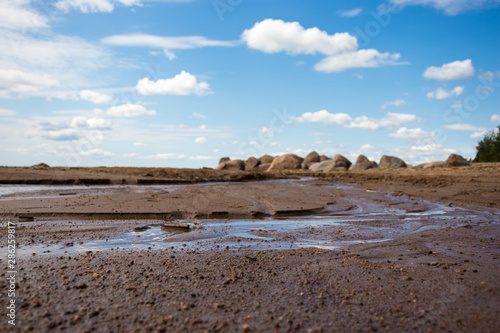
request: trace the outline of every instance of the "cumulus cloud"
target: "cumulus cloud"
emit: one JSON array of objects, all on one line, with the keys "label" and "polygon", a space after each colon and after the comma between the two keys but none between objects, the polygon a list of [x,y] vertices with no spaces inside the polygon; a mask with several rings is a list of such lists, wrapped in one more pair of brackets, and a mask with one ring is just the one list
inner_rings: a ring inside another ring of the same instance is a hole
[{"label": "cumulus cloud", "polygon": [[192,49],[206,47],[231,47],[236,45],[236,42],[226,41],[211,40],[201,36],[182,36],[168,37],[144,34],[128,34],[124,35],[109,36],[100,40],[105,44],[117,46],[144,47],[162,49],[165,55],[171,60],[176,57],[172,50],[179,50]]},{"label": "cumulus cloud", "polygon": [[430,99],[434,99],[443,100],[449,98],[453,96],[459,96],[463,94],[464,88],[463,86],[458,86],[453,89],[448,91],[442,88],[439,88],[435,91],[427,93],[427,97]]},{"label": "cumulus cloud", "polygon": [[81,137],[79,133],[76,129],[72,128],[66,128],[62,129],[57,129],[45,131],[43,131],[40,133],[42,137],[49,140],[62,141],[72,141],[77,140]]},{"label": "cumulus cloud", "polygon": [[101,93],[89,90],[84,90],[80,92],[80,98],[87,101],[91,102],[95,104],[103,104],[111,102],[112,98],[112,96],[105,94],[101,94]]},{"label": "cumulus cloud", "polygon": [[[90,82],[96,78],[94,71],[110,65],[111,56],[108,51],[100,46],[88,42],[81,38],[61,35],[49,31],[35,34],[32,30],[9,31],[1,29],[0,38],[0,93],[0,98],[21,98],[35,96],[44,96],[65,97],[69,95],[64,91],[80,90],[82,86],[88,86]],[[54,88],[65,89],[54,93]],[[70,98],[75,98],[78,94],[74,94]],[[0,1],[4,3],[8,1]]]},{"label": "cumulus cloud", "polygon": [[331,35],[315,27],[313,28],[305,29],[297,22],[285,22],[281,20],[267,19],[258,22],[250,29],[245,30],[242,34],[241,39],[246,42],[249,48],[258,50],[267,53],[272,53],[285,52],[292,55],[303,54],[317,54],[334,55],[340,53],[353,51],[357,49],[357,38],[347,33],[338,33]]},{"label": "cumulus cloud", "polygon": [[381,53],[374,49],[363,49],[353,52],[349,52],[325,58],[314,66],[315,70],[328,73],[345,71],[345,70],[353,68],[362,68],[379,67],[387,65],[392,65],[403,64],[398,62],[400,54]]},{"label": "cumulus cloud", "polygon": [[55,7],[60,10],[64,12],[68,12],[71,10],[76,10],[80,11],[84,13],[92,13],[103,12],[108,13],[112,12],[117,4],[127,6],[141,6],[141,0],[60,0],[55,3]]},{"label": "cumulus cloud", "polygon": [[69,120],[65,117],[63,121],[40,121],[37,125],[37,129],[34,133],[48,140],[61,141],[75,141],[85,137],[87,138],[96,136],[102,139],[103,132],[111,129],[112,127],[111,123],[102,118],[89,118],[78,116]]},{"label": "cumulus cloud", "polygon": [[210,85],[206,82],[199,82],[195,76],[187,72],[183,71],[172,78],[153,81],[147,78],[140,79],[137,84],[136,88],[139,94],[144,95],[182,95],[180,96],[195,95],[199,96],[211,94]]},{"label": "cumulus cloud", "polygon": [[205,137],[198,137],[195,139],[195,143],[203,144],[207,142],[209,140]]},{"label": "cumulus cloud", "polygon": [[438,10],[442,10],[445,14],[450,15],[455,15],[471,10],[483,8],[493,6],[500,4],[500,0],[388,0],[394,4],[406,6],[407,5],[414,5],[431,6]]},{"label": "cumulus cloud", "polygon": [[105,111],[105,114],[114,117],[136,117],[148,115],[156,115],[156,110],[147,110],[144,106],[137,104],[132,104],[128,103],[123,105],[113,106],[109,108]]},{"label": "cumulus cloud", "polygon": [[392,101],[388,101],[384,103],[381,107],[382,110],[387,110],[385,109],[389,106],[393,106],[398,107],[402,106],[406,104],[406,101],[403,99],[399,99]]},{"label": "cumulus cloud", "polygon": [[364,151],[371,151],[376,148],[372,145],[370,144],[366,144],[360,147],[360,149]]},{"label": "cumulus cloud", "polygon": [[88,156],[94,158],[99,158],[113,156],[114,154],[110,152],[105,151],[99,148],[95,148],[87,151],[82,151],[78,153],[82,156]]},{"label": "cumulus cloud", "polygon": [[406,123],[416,121],[417,117],[411,114],[393,113],[387,113],[383,118],[370,118],[366,116],[361,116],[354,118],[347,114],[343,113],[330,113],[324,109],[313,113],[308,111],[299,117],[290,117],[289,121],[293,123],[320,123],[333,126],[334,125],[343,126],[347,128],[358,128],[376,130],[382,128],[387,128],[399,126]]},{"label": "cumulus cloud", "polygon": [[44,16],[38,13],[29,6],[30,2],[29,0],[19,0],[15,1],[0,1],[0,27],[11,30],[32,29],[48,28],[48,19]]},{"label": "cumulus cloud", "polygon": [[111,124],[109,122],[102,118],[91,118],[79,117],[75,117],[71,122],[70,127],[75,128],[101,129],[109,129],[111,128]]},{"label": "cumulus cloud", "polygon": [[183,154],[173,153],[157,153],[159,154],[147,156],[146,158],[153,159],[175,159],[173,160],[185,159],[187,156]]},{"label": "cumulus cloud", "polygon": [[290,121],[294,123],[321,123],[327,125],[345,125],[353,119],[347,114],[343,113],[338,113],[334,114],[330,113],[326,110],[322,110],[315,112],[307,112],[299,117],[291,117]]},{"label": "cumulus cloud", "polygon": [[500,116],[499,114],[495,114],[491,116],[490,121],[492,122],[496,122],[500,123]]},{"label": "cumulus cloud", "polygon": [[53,79],[47,75],[33,72],[27,72],[19,70],[9,69],[0,69],[0,98],[21,98],[32,95],[44,89],[59,85],[58,81]]},{"label": "cumulus cloud", "polygon": [[453,130],[462,131],[485,131],[488,129],[480,127],[469,124],[463,123],[461,124],[452,124],[444,126],[444,128]]},{"label": "cumulus cloud", "polygon": [[363,9],[361,8],[356,8],[354,9],[348,10],[344,10],[338,11],[338,14],[343,17],[348,17],[348,18],[357,16],[358,15],[362,12]]},{"label": "cumulus cloud", "polygon": [[370,118],[366,116],[362,116],[354,118],[353,121],[348,124],[347,127],[354,128],[358,128],[376,130],[382,128],[387,128],[396,127],[406,123],[412,122],[417,120],[416,116],[412,114],[394,113],[388,112],[384,117],[380,118]]},{"label": "cumulus cloud", "polygon": [[358,43],[356,37],[348,33],[336,33],[332,35],[315,27],[307,29],[303,28],[298,22],[285,22],[281,20],[267,19],[257,23],[250,29],[245,30],[240,38],[246,43],[249,48],[258,50],[265,53],[274,53],[285,52],[291,55],[305,54],[307,55],[322,54],[328,56],[314,66],[315,70],[330,73],[343,71],[352,68],[357,68],[378,67],[386,65],[394,65],[399,64],[400,54],[381,53],[374,49],[366,49],[358,50]]},{"label": "cumulus cloud", "polygon": [[16,112],[14,111],[13,110],[0,108],[0,116],[12,116],[16,115]]},{"label": "cumulus cloud", "polygon": [[462,61],[455,61],[450,63],[444,64],[440,67],[430,66],[432,67],[427,68],[423,74],[423,77],[427,79],[437,80],[441,81],[460,80],[472,78],[474,76],[475,72],[471,59],[467,59]]},{"label": "cumulus cloud", "polygon": [[207,155],[199,155],[195,156],[190,156],[189,159],[194,160],[209,160],[216,159],[216,157]]},{"label": "cumulus cloud", "polygon": [[396,138],[401,139],[420,142],[422,141],[433,140],[435,137],[435,133],[431,131],[425,131],[420,128],[413,129],[409,129],[405,127],[403,127],[394,132],[395,133],[390,133],[389,136]]}]

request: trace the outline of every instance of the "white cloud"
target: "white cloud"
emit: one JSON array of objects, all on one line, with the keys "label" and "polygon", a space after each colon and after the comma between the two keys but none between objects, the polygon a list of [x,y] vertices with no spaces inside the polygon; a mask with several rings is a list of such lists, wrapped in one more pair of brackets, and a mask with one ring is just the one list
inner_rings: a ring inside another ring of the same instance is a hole
[{"label": "white cloud", "polygon": [[[104,132],[108,131],[112,129],[111,123],[102,118],[88,118],[80,116],[69,119],[65,117],[61,118],[49,118],[48,122],[45,117],[34,126],[38,129],[29,133],[49,140],[60,141],[75,141],[84,138],[95,141],[102,140]],[[31,123],[26,126],[33,126]]]},{"label": "white cloud", "polygon": [[197,156],[190,156],[189,159],[194,160],[209,160],[216,159],[216,157],[212,156],[207,156],[199,155]]},{"label": "white cloud", "polygon": [[105,151],[99,148],[95,148],[87,151],[82,151],[78,153],[83,156],[87,156],[95,158],[99,158],[113,156],[114,154],[110,152]]},{"label": "white cloud", "polygon": [[356,51],[343,53],[325,58],[314,66],[315,70],[328,73],[345,71],[345,70],[353,68],[362,68],[379,67],[387,65],[398,65],[403,63],[398,62],[401,54],[391,54],[387,52],[381,53],[374,49],[363,49]]},{"label": "white cloud", "polygon": [[59,85],[58,81],[53,79],[47,75],[11,69],[9,70],[0,69],[0,98],[22,98],[36,93],[44,89]]},{"label": "white cloud", "polygon": [[147,156],[146,158],[153,159],[173,159],[177,160],[181,159],[185,159],[187,156],[183,154],[173,153],[159,153],[159,154]]},{"label": "white cloud", "polygon": [[340,53],[353,51],[357,49],[357,38],[347,33],[338,33],[331,35],[316,28],[305,29],[297,22],[285,22],[281,20],[267,19],[258,22],[250,29],[244,30],[240,38],[246,42],[249,48],[258,50],[267,53],[274,53],[285,52],[292,55],[303,54],[317,54],[334,55]]},{"label": "white cloud", "polygon": [[282,133],[282,130],[277,130],[269,127],[263,126],[265,127],[258,128],[257,131],[261,133],[264,138],[272,138],[275,134],[276,133]]},{"label": "white cloud", "polygon": [[172,60],[176,57],[172,50],[185,49],[192,49],[206,47],[231,47],[236,45],[236,42],[226,41],[211,40],[201,36],[167,37],[144,34],[128,34],[126,35],[119,35],[111,36],[101,39],[101,42],[109,45],[120,46],[143,47],[156,48],[162,49],[167,57]]},{"label": "white cloud", "polygon": [[207,142],[209,140],[205,137],[198,137],[195,139],[195,143],[203,144]]},{"label": "white cloud", "polygon": [[463,86],[458,86],[453,89],[448,91],[442,88],[439,88],[435,91],[427,93],[427,97],[430,99],[434,99],[443,100],[449,98],[453,96],[459,96],[463,94],[464,88]]},{"label": "white cloud", "polygon": [[456,15],[465,12],[469,10],[480,9],[480,8],[498,5],[500,2],[499,0],[388,0],[391,2],[398,5],[416,5],[431,6],[439,10],[443,10],[445,14],[450,15]]},{"label": "white cloud", "polygon": [[432,67],[427,68],[423,74],[423,78],[444,81],[457,80],[468,79],[473,77],[475,72],[471,59],[467,59],[462,61],[455,61],[450,63],[444,64],[440,67],[430,66]]},{"label": "white cloud", "polygon": [[[19,98],[36,96],[59,97],[77,99],[79,90],[83,87],[93,85],[97,79],[94,71],[103,68],[108,68],[113,65],[110,60],[111,56],[108,51],[100,46],[88,42],[81,38],[64,36],[47,31],[27,30],[14,31],[0,30],[0,37],[0,94],[0,98]],[[54,88],[65,89],[61,91],[53,92]]]},{"label": "white cloud", "polygon": [[398,107],[402,106],[406,104],[406,101],[402,99],[398,99],[393,101],[388,101],[384,103],[381,107],[382,110],[386,110],[387,106],[394,106]]},{"label": "white cloud", "polygon": [[196,112],[193,112],[193,116],[196,118],[203,119],[207,118],[206,115]]},{"label": "white cloud", "polygon": [[16,115],[16,112],[14,111],[13,110],[0,108],[0,116],[12,116]]},{"label": "white cloud", "polygon": [[19,30],[47,28],[48,26],[48,20],[45,16],[41,15],[31,8],[30,7],[30,0],[23,0],[11,1],[5,0],[0,2],[0,27],[12,30]]},{"label": "white cloud", "polygon": [[123,154],[123,157],[127,158],[131,158],[139,156],[138,155],[138,154],[134,152],[134,153]]},{"label": "white cloud", "polygon": [[126,6],[141,6],[141,0],[60,0],[55,3],[55,7],[63,12],[67,12],[71,9],[80,11],[84,13],[93,13],[102,12],[109,13],[113,11],[116,4],[120,4]]},{"label": "white cloud", "polygon": [[146,144],[141,142],[134,142],[133,145],[136,146],[146,146]]},{"label": "white cloud", "polygon": [[360,147],[360,149],[364,151],[371,151],[375,149],[376,148],[372,145],[370,144],[366,144]]},{"label": "white cloud", "polygon": [[452,124],[444,126],[444,128],[453,130],[462,131],[485,131],[488,129],[468,124]]},{"label": "white cloud", "polygon": [[106,114],[113,117],[136,117],[148,115],[156,115],[156,110],[147,110],[144,106],[136,104],[131,104],[127,103],[122,105],[117,106],[113,106],[109,108],[105,111]]},{"label": "white cloud", "polygon": [[394,133],[390,133],[389,136],[400,139],[409,140],[413,140],[419,142],[429,140],[433,140],[435,137],[435,133],[431,131],[430,132],[422,130],[421,128],[411,129],[405,128],[407,127],[403,127],[399,129]]},{"label": "white cloud", "polygon": [[481,138],[485,136],[484,135],[488,132],[486,131],[477,131],[479,132],[475,132],[472,134],[470,136],[471,139]]},{"label": "white cloud", "polygon": [[399,54],[382,53],[373,49],[368,49],[358,50],[358,46],[357,37],[347,33],[337,33],[330,35],[326,32],[320,30],[316,27],[305,29],[297,22],[285,22],[281,20],[267,19],[257,23],[250,29],[244,30],[240,38],[246,43],[249,48],[258,50],[265,53],[274,53],[285,52],[291,55],[305,54],[309,55],[320,54],[328,56],[314,66],[315,70],[329,73],[342,71],[352,68],[379,67],[386,65],[397,65],[400,57]]},{"label": "white cloud", "polygon": [[75,128],[79,128],[100,129],[109,129],[111,128],[111,124],[104,119],[102,118],[91,118],[79,117],[75,117],[71,122],[70,127]]},{"label": "white cloud", "polygon": [[112,96],[89,90],[84,90],[80,92],[80,98],[87,101],[91,102],[95,104],[102,104],[111,102],[112,98]]},{"label": "white cloud", "polygon": [[79,133],[76,129],[72,128],[66,128],[62,129],[55,129],[51,130],[43,131],[40,133],[43,138],[51,140],[60,141],[72,141],[77,140],[81,137]]},{"label": "white cloud", "polygon": [[352,120],[352,119],[349,115],[344,113],[340,113],[332,114],[325,110],[321,110],[313,113],[309,112],[304,113],[301,117],[291,117],[290,121],[294,123],[321,123],[327,125],[344,125]]},{"label": "white cloud", "polygon": [[490,121],[492,122],[496,122],[500,123],[500,116],[499,114],[495,114],[491,116]]},{"label": "white cloud", "polygon": [[349,10],[338,11],[338,14],[343,17],[354,17],[358,15],[362,12],[363,9],[361,8],[357,8]]},{"label": "white cloud", "polygon": [[411,114],[393,113],[387,113],[383,118],[370,118],[366,116],[360,116],[353,119],[350,115],[343,113],[332,114],[325,110],[321,110],[313,113],[308,111],[299,117],[290,117],[289,121],[293,123],[321,123],[327,125],[337,125],[349,128],[359,128],[375,130],[382,128],[387,128],[399,126],[406,123],[416,121],[417,117]]},{"label": "white cloud", "polygon": [[412,122],[417,120],[416,116],[412,114],[394,113],[388,112],[384,117],[380,118],[369,118],[366,116],[362,116],[354,118],[352,122],[347,125],[347,127],[354,128],[358,128],[376,130],[382,128],[387,128],[396,127],[406,123]]},{"label": "white cloud", "polygon": [[140,79],[137,84],[136,88],[139,94],[144,95],[155,95],[159,94],[166,95],[179,95],[183,96],[192,95],[196,95],[200,96],[212,93],[209,84],[206,82],[198,82],[196,77],[188,72],[182,71],[181,73],[172,78],[166,79],[162,79],[155,81],[149,80],[148,78]]}]

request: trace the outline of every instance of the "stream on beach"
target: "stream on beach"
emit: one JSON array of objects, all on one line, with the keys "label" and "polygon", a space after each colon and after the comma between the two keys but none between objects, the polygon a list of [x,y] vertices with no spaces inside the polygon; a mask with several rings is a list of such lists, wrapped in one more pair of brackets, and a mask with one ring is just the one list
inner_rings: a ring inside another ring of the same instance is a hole
[{"label": "stream on beach", "polygon": [[[78,241],[58,241],[49,240],[39,243],[18,245],[17,255],[33,255],[73,253],[80,252],[131,249],[172,249],[182,251],[203,251],[291,249],[311,247],[336,250],[351,244],[384,242],[408,234],[437,229],[481,225],[496,224],[500,222],[500,213],[462,208],[447,204],[401,195],[366,190],[347,185],[330,185],[343,190],[344,198],[352,204],[344,210],[324,210],[307,216],[265,217],[257,219],[209,219],[177,220],[184,228],[165,227],[166,220],[150,219],[126,221],[135,225],[120,233],[94,239]],[[43,197],[58,196],[57,191],[65,190],[67,195],[80,195],[81,192],[90,190],[96,193],[105,193],[112,189],[121,188],[136,192],[173,190],[187,185],[133,186],[129,185],[111,186],[24,186],[0,186],[0,203],[5,200],[15,200],[17,195],[23,198],[35,198],[43,193]],[[18,227],[36,226],[42,229],[44,225],[85,225],[89,220],[50,218],[45,217],[24,222],[14,220]],[[362,195],[367,192],[374,192],[370,197]],[[6,247],[2,244],[1,251],[6,251]],[[379,199],[374,201],[373,194]],[[7,220],[3,220],[2,225],[6,224]]]}]

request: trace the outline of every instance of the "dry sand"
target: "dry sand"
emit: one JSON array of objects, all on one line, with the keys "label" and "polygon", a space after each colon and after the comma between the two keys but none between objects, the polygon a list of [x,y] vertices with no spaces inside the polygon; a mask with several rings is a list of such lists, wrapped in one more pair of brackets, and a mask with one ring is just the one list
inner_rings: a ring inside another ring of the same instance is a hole
[{"label": "dry sand", "polygon": [[[6,317],[0,322],[0,330],[24,331],[113,332],[151,331],[162,332],[331,332],[340,331],[497,332],[500,322],[500,257],[499,192],[500,166],[495,163],[457,169],[345,172],[314,174],[299,172],[273,173],[229,173],[200,170],[118,168],[43,170],[0,168],[0,180],[36,184],[97,184],[80,179],[109,179],[109,184],[137,184],[139,179],[150,179],[147,184],[167,184],[197,181],[220,181],[282,178],[288,176],[316,176],[322,179],[295,182],[273,181],[143,188],[117,187],[78,189],[59,189],[0,197],[0,213],[5,221],[17,215],[32,215],[37,222],[19,224],[17,235],[21,248],[48,242],[67,242],[112,236],[145,222],[137,219],[212,218],[238,218],[309,215],[322,216],[356,213],[356,200],[363,200],[362,208],[371,207],[371,203],[408,212],[428,211],[436,203],[445,207],[463,206],[486,215],[477,220],[461,217],[458,209],[447,222],[429,216],[429,223],[450,223],[439,229],[404,234],[385,242],[349,245],[340,250],[306,249],[253,251],[216,249],[205,251],[187,248],[136,251],[122,250],[18,257],[17,326],[9,327]],[[79,225],[53,222],[68,219],[88,221]],[[6,268],[0,286],[3,296],[7,292]],[[361,189],[345,189],[338,184],[355,183]],[[375,218],[372,223],[378,227],[387,226],[387,221]],[[0,260],[4,267],[7,263],[4,254]],[[336,231],[327,237],[342,237]],[[2,246],[6,245],[6,237],[2,237]],[[355,237],[349,230],[346,237]]]}]

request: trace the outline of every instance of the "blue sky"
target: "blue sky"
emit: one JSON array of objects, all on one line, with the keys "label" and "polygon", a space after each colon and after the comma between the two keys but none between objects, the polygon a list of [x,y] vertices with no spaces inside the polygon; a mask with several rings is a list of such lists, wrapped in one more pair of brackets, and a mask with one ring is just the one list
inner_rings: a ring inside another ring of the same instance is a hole
[{"label": "blue sky", "polygon": [[476,144],[484,134],[500,125],[500,4],[498,0],[383,0],[376,1],[206,0],[181,1],[152,0],[0,0],[0,165],[31,165],[41,162],[62,166],[114,166],[215,167],[220,157],[243,158],[272,154],[295,153],[303,157],[312,150],[330,156],[340,153],[354,161],[360,153],[378,161],[383,154],[399,156],[411,164],[445,159],[452,152],[473,159]]}]

